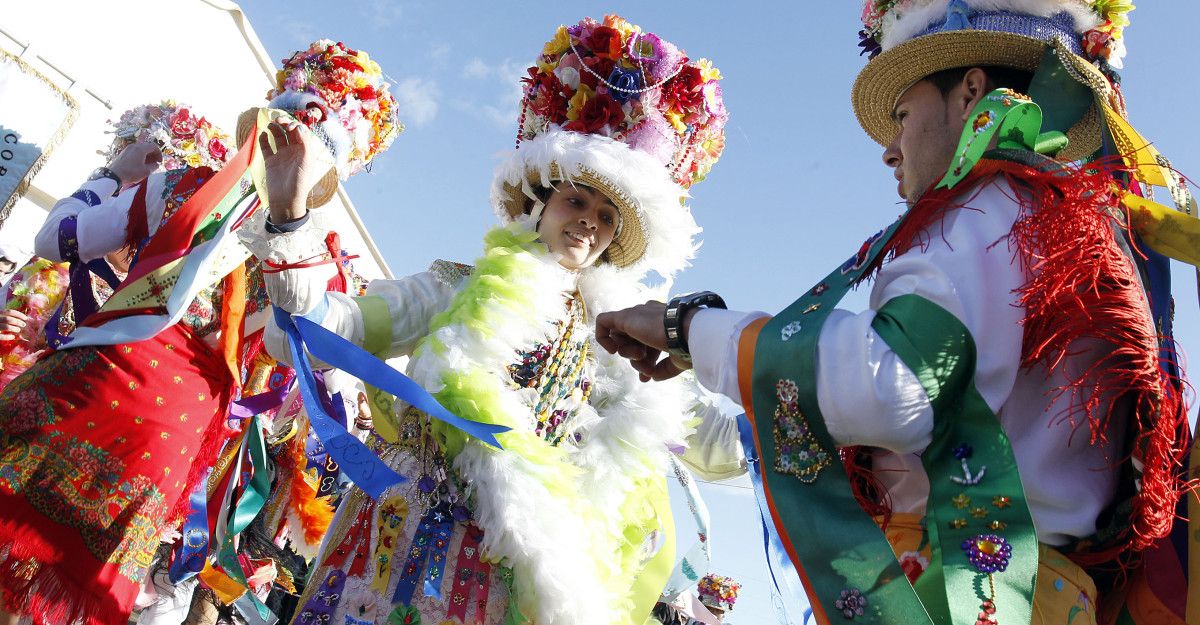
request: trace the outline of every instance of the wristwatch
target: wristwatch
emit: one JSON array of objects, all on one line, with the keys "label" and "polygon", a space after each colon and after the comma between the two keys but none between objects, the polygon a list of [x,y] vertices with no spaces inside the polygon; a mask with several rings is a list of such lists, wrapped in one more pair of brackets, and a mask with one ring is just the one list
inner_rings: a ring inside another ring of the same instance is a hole
[{"label": "wristwatch", "polygon": [[691,362],[691,356],[684,333],[683,323],[688,312],[692,309],[704,307],[726,309],[726,304],[720,296],[710,291],[702,291],[675,297],[670,300],[665,311],[663,320],[666,337],[666,344],[668,353],[684,361]]},{"label": "wristwatch", "polygon": [[117,185],[117,192],[114,192],[114,197],[123,185],[123,181],[109,168],[105,166],[101,166],[94,170],[87,180],[93,181],[105,178],[113,180]]}]

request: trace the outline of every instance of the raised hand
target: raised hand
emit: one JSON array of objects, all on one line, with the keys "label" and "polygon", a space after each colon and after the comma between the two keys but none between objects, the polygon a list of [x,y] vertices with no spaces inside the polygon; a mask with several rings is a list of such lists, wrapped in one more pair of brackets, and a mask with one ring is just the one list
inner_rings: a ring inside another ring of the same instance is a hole
[{"label": "raised hand", "polygon": [[123,185],[130,185],[138,183],[145,179],[162,164],[163,156],[158,146],[152,143],[134,143],[123,149],[108,167],[121,181]]},{"label": "raised hand", "polygon": [[10,310],[0,310],[0,342],[11,342],[22,338],[22,335],[30,325],[31,319],[29,316],[17,310]]},{"label": "raised hand", "polygon": [[[307,200],[312,189],[330,170],[333,165],[331,154],[311,133],[295,120],[279,117],[259,135],[259,145],[264,157],[268,198],[271,222],[282,223],[302,218],[307,213]],[[275,143],[273,148],[268,138],[268,132]]]},{"label": "raised hand", "polygon": [[628,309],[604,313],[597,316],[595,334],[598,344],[611,353],[615,353],[629,360],[634,369],[638,371],[642,381],[664,380],[677,376],[683,371],[691,368],[691,364],[672,357],[661,358],[666,349],[666,335],[663,323],[666,303],[651,301]]}]

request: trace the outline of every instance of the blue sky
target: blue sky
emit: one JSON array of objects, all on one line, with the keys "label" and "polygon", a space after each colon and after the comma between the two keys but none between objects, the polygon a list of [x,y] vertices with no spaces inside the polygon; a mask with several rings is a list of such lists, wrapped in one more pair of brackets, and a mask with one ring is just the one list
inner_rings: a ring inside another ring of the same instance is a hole
[{"label": "blue sky", "polygon": [[[308,0],[249,0],[241,3],[275,62],[321,36],[369,51],[395,83],[407,129],[367,175],[357,176],[346,186],[393,271],[399,276],[420,271],[437,257],[470,263],[481,251],[481,234],[495,222],[487,201],[491,174],[499,154],[513,147],[519,92],[516,82],[558,24],[615,12],[682,47],[693,57],[709,57],[725,76],[723,87],[730,115],[725,154],[708,179],[694,188],[692,206],[705,242],[693,266],[678,279],[676,291],[715,290],[734,308],[777,311],[853,252],[863,240],[901,212],[891,172],[882,165],[881,150],[859,128],[850,106],[850,85],[864,62],[856,49],[860,3],[855,0],[764,2],[466,2],[363,0],[338,4]],[[1183,0],[1148,1],[1131,15],[1124,85],[1132,122],[1186,173],[1200,178],[1195,107],[1200,95],[1196,72],[1195,25],[1200,22],[1200,3]],[[755,554],[761,544],[751,497],[740,484],[705,488],[714,516],[716,570],[744,578],[749,586],[732,622],[774,623],[765,588],[768,578]],[[1200,349],[1200,330],[1195,277],[1190,269],[1176,267],[1177,325],[1183,348]],[[861,292],[849,304],[863,306]]]}]

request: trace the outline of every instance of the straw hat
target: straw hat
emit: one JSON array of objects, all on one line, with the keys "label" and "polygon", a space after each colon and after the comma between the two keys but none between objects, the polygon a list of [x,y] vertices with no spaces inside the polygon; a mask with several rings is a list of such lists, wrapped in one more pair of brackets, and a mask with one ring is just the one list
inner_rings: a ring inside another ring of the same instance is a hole
[{"label": "straw hat", "polygon": [[890,144],[899,128],[891,116],[898,99],[915,83],[942,70],[979,66],[1002,66],[1033,73],[1040,67],[1048,49],[1054,53],[1072,79],[1089,88],[1095,97],[1091,106],[1066,133],[1071,142],[1059,158],[1070,161],[1091,155],[1101,147],[1102,127],[1099,105],[1113,97],[1113,86],[1096,65],[1118,66],[1123,49],[1121,36],[1127,9],[1117,8],[1102,16],[1085,0],[866,0],[862,48],[874,55],[857,77],[851,97],[859,122],[871,138],[882,145]]},{"label": "straw hat", "polygon": [[[319,180],[311,191],[307,199],[307,208],[318,208],[328,203],[336,193],[339,185],[339,178],[335,167],[330,167],[329,171]],[[249,134],[254,127],[257,120],[259,108],[251,108],[240,114],[237,121],[236,134],[237,145],[240,146],[244,144]],[[265,181],[256,181],[256,185],[260,190],[265,188]],[[265,132],[265,129],[260,129],[260,132]]]},{"label": "straw hat", "polygon": [[689,187],[704,178],[722,153],[727,116],[720,87],[721,73],[705,59],[691,60],[673,44],[612,14],[600,22],[588,18],[570,26],[560,26],[527,73],[521,106],[517,148],[499,168],[492,189],[493,206],[503,222],[517,218],[535,198],[531,187],[564,182],[584,184],[604,193],[619,209],[622,225],[605,255],[609,263],[621,268],[651,269],[667,277],[685,266],[697,247],[692,239],[700,231],[684,201]]}]

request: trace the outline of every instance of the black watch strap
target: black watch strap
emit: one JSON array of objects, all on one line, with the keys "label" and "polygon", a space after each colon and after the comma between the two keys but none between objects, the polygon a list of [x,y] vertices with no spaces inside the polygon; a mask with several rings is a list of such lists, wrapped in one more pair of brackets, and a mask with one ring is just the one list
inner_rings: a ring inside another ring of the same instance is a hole
[{"label": "black watch strap", "polygon": [[718,295],[710,291],[702,291],[672,298],[668,304],[663,318],[667,350],[671,355],[686,361],[691,361],[691,356],[684,333],[684,321],[688,312],[692,309],[699,308],[727,308],[723,299]]},{"label": "black watch strap", "polygon": [[114,197],[120,190],[123,185],[123,181],[109,168],[105,166],[102,166],[93,171],[87,180],[93,181],[105,178],[113,180],[117,186],[117,191],[113,193]]}]

